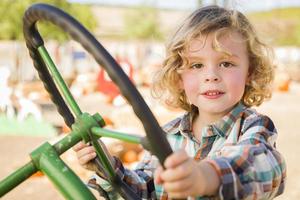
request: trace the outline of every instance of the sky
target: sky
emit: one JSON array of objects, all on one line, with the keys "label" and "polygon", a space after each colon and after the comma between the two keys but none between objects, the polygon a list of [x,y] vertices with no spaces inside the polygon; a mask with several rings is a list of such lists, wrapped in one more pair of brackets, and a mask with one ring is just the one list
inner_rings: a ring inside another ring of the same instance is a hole
[{"label": "sky", "polygon": [[[175,9],[192,10],[197,7],[197,0],[68,0],[69,2],[84,3],[92,3],[105,5],[120,6],[128,6],[149,5],[160,8],[169,9]],[[245,12],[268,10],[275,8],[288,7],[300,7],[300,0],[229,0],[229,4],[235,8]],[[214,1],[211,0],[203,0],[204,5],[207,5]],[[217,1],[220,2],[222,1]]]}]

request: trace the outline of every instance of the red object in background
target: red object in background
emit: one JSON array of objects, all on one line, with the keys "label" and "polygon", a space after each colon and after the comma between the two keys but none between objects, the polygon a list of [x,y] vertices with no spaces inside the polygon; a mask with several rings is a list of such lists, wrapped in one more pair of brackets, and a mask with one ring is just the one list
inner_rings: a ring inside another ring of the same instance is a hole
[{"label": "red object in background", "polygon": [[[108,96],[112,99],[113,99],[120,94],[120,92],[118,88],[115,84],[110,78],[107,73],[103,68],[101,68],[97,78],[97,85],[98,91]],[[123,70],[127,75],[132,82],[133,80],[133,68],[132,64],[127,60],[129,59],[122,59],[118,57],[117,56],[116,60]]]}]

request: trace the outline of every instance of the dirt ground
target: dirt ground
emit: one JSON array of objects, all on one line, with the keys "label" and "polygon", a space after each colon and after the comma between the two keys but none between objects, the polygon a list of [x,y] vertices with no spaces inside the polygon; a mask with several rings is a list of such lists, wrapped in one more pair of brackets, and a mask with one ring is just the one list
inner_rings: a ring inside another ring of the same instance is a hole
[{"label": "dirt ground", "polygon": [[[279,133],[279,136],[277,146],[279,150],[284,156],[286,160],[288,170],[286,188],[285,193],[276,199],[281,200],[295,200],[300,199],[300,134],[297,128],[300,122],[300,84],[292,84],[289,92],[285,93],[275,92],[272,100],[262,105],[258,110],[266,114],[272,118],[276,125]],[[0,136],[0,180],[29,160],[28,153],[47,140],[47,138],[8,136]],[[4,200],[11,200],[20,199],[25,200],[44,199],[59,200],[64,198],[55,190],[53,185],[43,176],[41,177],[33,177],[23,183],[3,197],[1,198]],[[85,180],[89,175],[89,173],[81,169],[76,162],[73,152],[69,151],[63,158],[66,162],[71,164],[71,168],[78,173]]]}]

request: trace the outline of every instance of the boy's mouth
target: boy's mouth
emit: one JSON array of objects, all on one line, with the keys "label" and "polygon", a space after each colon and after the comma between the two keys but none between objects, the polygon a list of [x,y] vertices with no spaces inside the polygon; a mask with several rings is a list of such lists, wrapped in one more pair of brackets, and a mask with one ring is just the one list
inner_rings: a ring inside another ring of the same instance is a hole
[{"label": "boy's mouth", "polygon": [[200,94],[207,98],[211,99],[215,99],[221,97],[224,93],[225,95],[225,92],[217,90],[210,90],[206,91]]}]

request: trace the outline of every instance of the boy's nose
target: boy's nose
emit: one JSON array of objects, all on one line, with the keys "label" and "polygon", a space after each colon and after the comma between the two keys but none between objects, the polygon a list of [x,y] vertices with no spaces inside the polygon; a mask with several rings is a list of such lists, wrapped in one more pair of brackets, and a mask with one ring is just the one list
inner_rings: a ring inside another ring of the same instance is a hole
[{"label": "boy's nose", "polygon": [[209,77],[211,78],[206,78],[205,81],[208,82],[218,82],[219,80],[219,78],[217,77]]},{"label": "boy's nose", "polygon": [[212,70],[208,70],[206,73],[204,79],[205,77],[205,82],[218,82],[220,81],[220,77],[219,76],[215,70],[211,69]]}]

